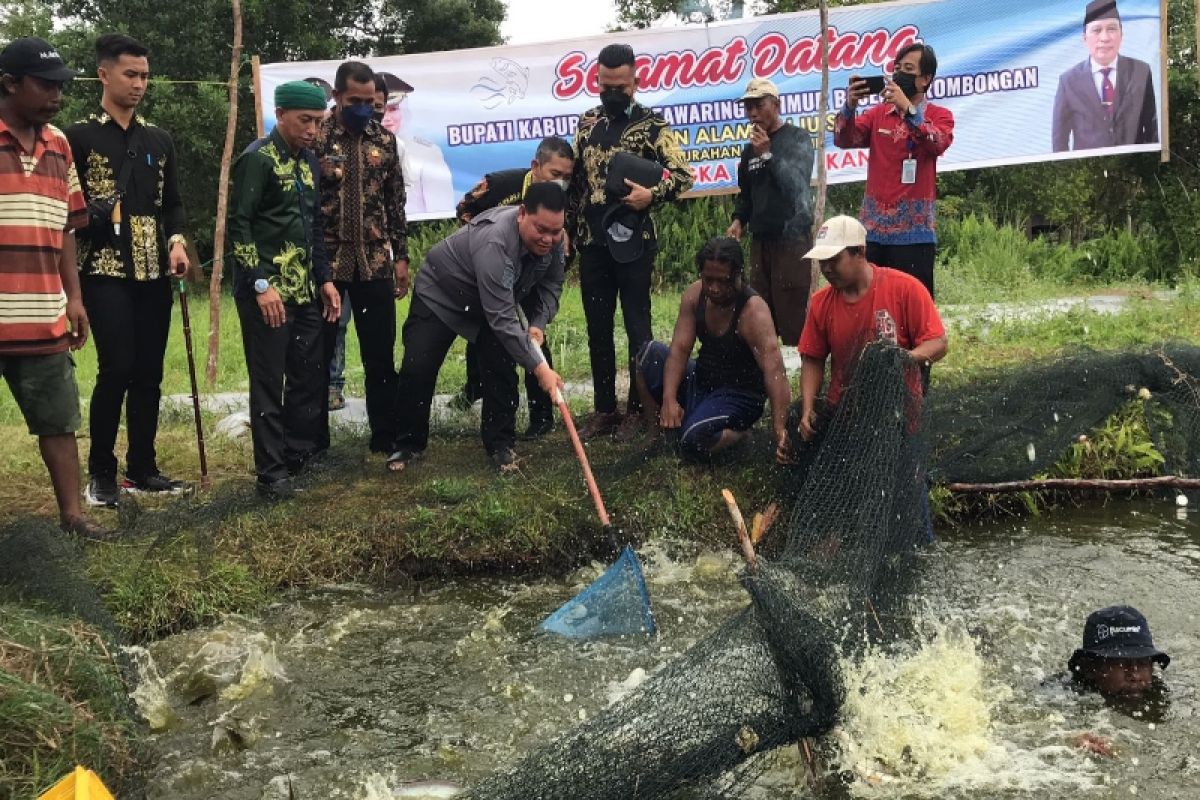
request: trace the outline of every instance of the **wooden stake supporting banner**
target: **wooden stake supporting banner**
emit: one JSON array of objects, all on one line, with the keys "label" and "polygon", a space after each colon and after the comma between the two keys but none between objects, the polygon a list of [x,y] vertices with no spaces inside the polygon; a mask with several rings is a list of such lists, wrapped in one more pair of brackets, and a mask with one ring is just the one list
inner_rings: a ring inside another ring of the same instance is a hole
[{"label": "wooden stake supporting banner", "polygon": [[[825,130],[829,109],[829,49],[828,34],[829,28],[828,5],[826,0],[820,0],[819,9],[821,37],[821,61],[822,75],[818,114],[819,128],[816,153],[817,165],[817,183],[814,209],[813,240],[824,221],[827,196],[828,179],[825,156],[827,135]],[[817,260],[811,260],[810,272],[809,297],[816,291],[819,277],[819,268]]]},{"label": "wooden stake supporting banner", "polygon": [[[1161,149],[1161,162],[1166,163],[1170,161],[1169,95],[1169,43],[1168,0],[1160,0],[1160,72],[1162,80],[1162,108],[1159,116],[1162,121]],[[1200,0],[1197,1],[1197,33],[1200,34]]]},{"label": "wooden stake supporting banner", "polygon": [[240,72],[242,49],[242,21],[240,0],[231,0],[233,21],[233,39],[230,74],[228,86],[229,102],[226,135],[220,169],[214,237],[214,256],[210,281],[210,323],[206,369],[206,381],[210,388],[215,386],[220,342],[219,336],[222,274],[223,273],[230,170],[233,158],[238,108],[238,77]]}]

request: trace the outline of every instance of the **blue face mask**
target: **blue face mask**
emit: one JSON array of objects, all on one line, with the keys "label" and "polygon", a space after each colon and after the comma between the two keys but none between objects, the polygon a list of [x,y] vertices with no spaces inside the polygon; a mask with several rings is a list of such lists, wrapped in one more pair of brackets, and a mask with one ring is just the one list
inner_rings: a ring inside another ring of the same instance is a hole
[{"label": "blue face mask", "polygon": [[358,134],[363,132],[372,118],[374,113],[373,105],[368,104],[352,104],[341,107],[341,119],[344,126],[351,133]]}]

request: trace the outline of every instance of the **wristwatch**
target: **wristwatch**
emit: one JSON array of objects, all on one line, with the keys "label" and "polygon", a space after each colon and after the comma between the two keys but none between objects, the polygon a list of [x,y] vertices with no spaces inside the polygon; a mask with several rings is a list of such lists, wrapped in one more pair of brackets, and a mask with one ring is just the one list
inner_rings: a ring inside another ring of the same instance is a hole
[{"label": "wristwatch", "polygon": [[258,294],[264,294],[270,287],[269,282],[264,278],[258,278],[253,285],[254,291]]},{"label": "wristwatch", "polygon": [[187,245],[187,241],[183,234],[173,234],[168,240],[168,249],[173,248],[177,244],[181,244],[186,249]]}]

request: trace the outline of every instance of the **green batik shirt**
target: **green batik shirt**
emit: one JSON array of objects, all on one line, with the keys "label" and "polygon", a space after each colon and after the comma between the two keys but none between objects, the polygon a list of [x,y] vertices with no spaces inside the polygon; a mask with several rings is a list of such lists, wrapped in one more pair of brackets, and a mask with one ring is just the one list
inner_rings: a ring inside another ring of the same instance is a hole
[{"label": "green batik shirt", "polygon": [[315,154],[305,148],[294,156],[276,128],[269,136],[253,142],[234,163],[228,219],[228,229],[234,256],[234,296],[254,298],[253,284],[264,277],[278,292],[285,303],[303,305],[317,298],[317,287],[332,279],[323,243],[320,201],[315,178],[319,171]]}]

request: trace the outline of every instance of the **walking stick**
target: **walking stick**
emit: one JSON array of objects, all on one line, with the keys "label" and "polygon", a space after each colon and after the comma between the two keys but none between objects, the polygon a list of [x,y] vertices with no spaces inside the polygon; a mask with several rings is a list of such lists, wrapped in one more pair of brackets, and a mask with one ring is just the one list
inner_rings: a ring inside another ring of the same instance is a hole
[{"label": "walking stick", "polygon": [[210,488],[206,456],[198,386],[195,367],[186,282],[181,279],[178,284],[183,328],[185,341],[195,425],[197,438],[200,472],[200,485],[202,489]]}]

